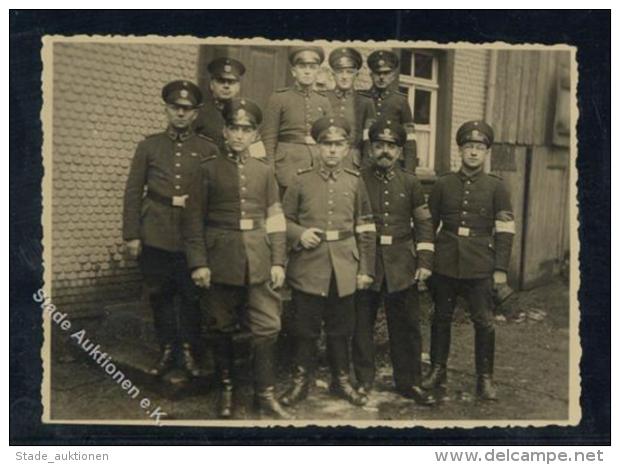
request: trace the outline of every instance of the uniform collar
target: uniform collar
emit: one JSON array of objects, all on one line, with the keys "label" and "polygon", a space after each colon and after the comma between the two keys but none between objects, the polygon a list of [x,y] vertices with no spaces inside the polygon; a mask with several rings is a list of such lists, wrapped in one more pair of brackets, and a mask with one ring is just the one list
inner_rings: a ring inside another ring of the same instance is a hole
[{"label": "uniform collar", "polygon": [[235,152],[229,148],[227,144],[225,144],[225,149],[226,159],[232,162],[239,164],[245,164],[249,158],[249,154],[247,150],[242,153]]},{"label": "uniform collar", "polygon": [[390,87],[384,89],[380,89],[374,86],[373,86],[371,90],[372,95],[375,97],[380,97],[384,98],[391,94],[391,92]]},{"label": "uniform collar", "polygon": [[325,167],[323,163],[321,163],[320,162],[318,171],[321,177],[326,181],[330,179],[337,180],[337,179],[339,175],[342,171],[342,166],[339,166],[338,168],[331,170],[326,167]]},{"label": "uniform collar", "polygon": [[166,133],[169,138],[173,141],[177,141],[178,140],[182,142],[188,139],[193,135],[193,130],[192,132],[191,126],[185,131],[184,132],[180,132],[176,130],[171,126],[170,125],[167,129]]},{"label": "uniform collar", "polygon": [[306,96],[310,96],[312,92],[312,87],[310,86],[306,88],[302,87],[298,82],[295,82],[293,88],[296,91],[302,95]]},{"label": "uniform collar", "polygon": [[388,181],[394,178],[395,174],[395,171],[393,165],[390,169],[386,170],[376,167],[375,167],[373,171],[376,178],[377,177],[380,181],[386,180]]},{"label": "uniform collar", "polygon": [[471,175],[466,174],[463,170],[462,167],[458,172],[458,174],[461,180],[465,181],[466,180],[470,180],[473,182],[480,178],[483,174],[484,174],[482,169]]},{"label": "uniform collar", "polygon": [[337,88],[335,88],[334,91],[335,95],[340,99],[345,99],[350,98],[353,94],[354,90],[352,89],[351,89],[344,91]]},{"label": "uniform collar", "polygon": [[221,100],[216,98],[210,91],[208,95],[209,100],[211,101],[213,105],[218,111],[222,112],[225,105],[225,100]]}]

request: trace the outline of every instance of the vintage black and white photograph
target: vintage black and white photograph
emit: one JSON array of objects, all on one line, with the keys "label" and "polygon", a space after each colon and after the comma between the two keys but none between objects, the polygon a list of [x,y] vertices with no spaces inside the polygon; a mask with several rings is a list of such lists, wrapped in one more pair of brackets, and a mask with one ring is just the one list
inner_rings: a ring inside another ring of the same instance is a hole
[{"label": "vintage black and white photograph", "polygon": [[576,50],[573,46],[408,42],[355,42],[173,37],[46,36],[43,45],[43,230],[45,286],[31,296],[45,315],[42,392],[45,423],[225,426],[332,425],[411,427],[576,425],[580,419],[580,365],[576,172],[577,73]]}]

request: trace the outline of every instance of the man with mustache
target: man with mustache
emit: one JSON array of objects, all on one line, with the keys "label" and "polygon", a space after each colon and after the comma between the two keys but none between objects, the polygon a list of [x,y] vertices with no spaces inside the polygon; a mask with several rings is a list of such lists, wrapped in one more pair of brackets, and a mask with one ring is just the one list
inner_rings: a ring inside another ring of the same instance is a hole
[{"label": "man with mustache", "polygon": [[[199,321],[198,296],[187,270],[181,227],[182,215],[188,195],[190,179],[204,159],[218,153],[217,147],[201,135],[197,135],[191,128],[202,102],[202,93],[196,85],[188,81],[173,81],[164,86],[162,93],[168,125],[166,131],[149,136],[138,145],[131,165],[124,196],[123,235],[128,253],[132,258],[137,258],[144,278],[144,286],[153,314],[154,323],[161,350],[160,357],[150,371],[151,375],[162,376],[174,367],[177,355],[184,370],[191,376],[197,376],[201,373],[197,366],[193,350],[198,338]],[[181,301],[178,313],[174,305],[174,295],[180,295]]]},{"label": "man with mustache", "polygon": [[267,158],[274,163],[277,180],[283,193],[293,181],[298,170],[312,166],[314,158],[318,155],[316,143],[310,132],[314,122],[323,116],[333,114],[328,98],[313,89],[320,66],[324,59],[323,48],[312,46],[291,47],[289,58],[291,73],[295,81],[292,87],[278,90],[270,97],[265,114],[265,118],[261,133]]},{"label": "man with mustache", "polygon": [[326,94],[330,102],[335,115],[345,118],[351,126],[351,147],[348,162],[355,167],[360,168],[364,149],[364,142],[368,140],[368,129],[375,118],[374,102],[368,97],[355,90],[354,85],[363,63],[363,58],[357,50],[347,47],[336,48],[331,52],[328,59],[336,86],[333,90],[328,90]]},{"label": "man with mustache", "polygon": [[403,148],[400,161],[401,165],[410,171],[414,171],[417,165],[417,151],[415,141],[413,118],[411,109],[406,95],[398,91],[398,76],[400,61],[398,57],[394,52],[387,50],[378,50],[371,53],[366,60],[370,70],[373,84],[370,90],[361,93],[373,100],[376,117],[392,121],[401,125],[407,130],[407,140]]},{"label": "man with mustache", "polygon": [[354,293],[371,285],[374,271],[375,227],[365,186],[358,172],[343,167],[342,162],[349,149],[350,126],[345,119],[338,117],[324,117],[313,123],[311,135],[319,143],[320,157],[316,166],[299,171],[295,181],[286,192],[283,205],[287,221],[287,236],[291,249],[287,273],[288,281],[293,290],[294,311],[292,315],[293,334],[295,338],[295,367],[292,384],[280,401],[288,406],[296,404],[307,397],[310,385],[310,372],[316,358],[317,343],[324,323],[327,340],[327,349],[332,378],[331,392],[357,406],[365,405],[367,398],[352,388],[349,377],[349,343],[354,323]]},{"label": "man with mustache", "polygon": [[223,133],[225,140],[221,155],[210,157],[204,164],[202,173],[197,173],[193,182],[184,225],[188,262],[196,285],[209,289],[206,310],[208,324],[216,336],[214,353],[220,386],[218,417],[229,418],[234,415],[233,393],[234,387],[232,334],[242,325],[252,333],[253,363],[256,403],[260,414],[281,419],[291,418],[275,398],[275,345],[280,328],[281,301],[277,289],[283,285],[285,277],[284,266],[286,259],[286,224],[273,171],[265,159],[252,158],[247,150],[257,137],[263,114],[257,104],[247,99],[232,99],[224,108],[225,127]]},{"label": "man with mustache", "polygon": [[434,405],[435,399],[419,387],[421,382],[421,348],[420,313],[417,284],[430,277],[433,263],[434,235],[432,220],[421,185],[415,175],[399,167],[397,163],[407,136],[405,129],[399,124],[390,120],[380,119],[370,127],[369,134],[371,145],[371,165],[362,171],[362,177],[367,187],[377,230],[377,244],[374,277],[374,281],[370,289],[357,291],[356,300],[356,325],[353,340],[353,358],[359,393],[366,395],[371,391],[375,376],[374,327],[378,310],[383,300],[387,321],[394,383],[398,392],[422,405]]},{"label": "man with mustache", "polygon": [[435,304],[431,333],[431,372],[421,385],[426,388],[445,387],[447,380],[447,362],[449,354],[451,334],[451,323],[457,296],[461,295],[467,300],[475,331],[475,361],[477,376],[477,395],[482,400],[497,400],[497,393],[492,379],[494,362],[495,342],[493,289],[505,285],[515,230],[514,216],[509,192],[503,180],[496,175],[484,173],[483,168],[494,140],[493,128],[483,121],[468,121],[459,128],[456,138],[462,162],[460,171],[446,174],[438,179],[429,198],[429,205],[435,228],[441,226],[437,236],[432,287]]}]

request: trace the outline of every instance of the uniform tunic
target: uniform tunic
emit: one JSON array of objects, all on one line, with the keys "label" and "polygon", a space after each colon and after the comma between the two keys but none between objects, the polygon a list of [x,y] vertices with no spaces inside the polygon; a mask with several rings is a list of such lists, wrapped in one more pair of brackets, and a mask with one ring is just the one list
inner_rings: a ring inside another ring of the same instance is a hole
[{"label": "uniform tunic", "polygon": [[[218,148],[203,136],[197,135],[190,131],[180,134],[170,128],[170,130],[150,136],[138,144],[131,166],[125,189],[123,223],[123,240],[141,239],[145,245],[171,252],[180,252],[184,250],[181,229],[182,208],[172,205],[172,197],[179,197],[179,205],[183,203],[182,196],[187,196],[190,179],[199,168],[201,161],[219,152]],[[149,194],[158,196],[159,200],[154,200]],[[167,205],[162,197],[170,199]]]},{"label": "uniform tunic", "polygon": [[369,139],[365,132],[376,118],[375,111],[372,99],[354,90],[342,91],[338,89],[334,89],[325,93],[330,102],[333,114],[345,118],[349,123],[351,127],[351,134],[350,138],[352,147],[361,150],[363,142]]},{"label": "uniform tunic", "polygon": [[222,114],[224,103],[216,99],[210,94],[209,94],[202,108],[200,108],[198,115],[194,124],[196,131],[203,134],[215,142],[219,146],[224,143],[223,130],[225,126],[225,122]]},{"label": "uniform tunic", "polygon": [[[327,297],[330,290],[330,282],[333,273],[336,281],[338,294],[341,298],[353,294],[356,289],[356,277],[359,273],[374,276],[375,260],[375,228],[372,217],[372,213],[365,185],[357,172],[342,168],[332,171],[326,170],[320,162],[315,167],[301,171],[285,194],[283,206],[287,221],[287,238],[292,249],[288,266],[287,275],[291,287],[308,294]],[[323,241],[315,248],[308,250],[302,248],[300,242],[301,235],[307,229],[312,227],[319,228],[324,231]]]},{"label": "uniform tunic", "polygon": [[280,186],[285,187],[289,186],[298,170],[312,166],[315,153],[315,142],[310,135],[312,124],[319,118],[332,114],[330,102],[325,96],[311,89],[302,89],[297,85],[293,87],[279,90],[270,97],[264,116],[261,133],[267,159],[274,163],[276,177]]},{"label": "uniform tunic", "polygon": [[435,227],[442,226],[436,240],[434,269],[436,273],[458,279],[477,279],[490,277],[495,270],[507,271],[510,258],[515,229],[513,213],[509,193],[502,179],[492,174],[478,173],[469,177],[462,171],[446,174],[438,179],[429,198],[429,204]]},{"label": "uniform tunic", "polygon": [[420,182],[413,173],[397,168],[387,171],[369,167],[361,172],[368,191],[377,230],[378,245],[373,290],[380,290],[384,282],[388,293],[396,292],[405,289],[413,284],[415,271],[418,266],[431,270],[433,266],[434,234],[431,217]]}]

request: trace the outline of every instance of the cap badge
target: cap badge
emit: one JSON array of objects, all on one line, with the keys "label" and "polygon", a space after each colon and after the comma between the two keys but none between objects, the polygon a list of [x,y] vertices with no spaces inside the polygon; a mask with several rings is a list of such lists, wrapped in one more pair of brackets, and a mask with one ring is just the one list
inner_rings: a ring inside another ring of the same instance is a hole
[{"label": "cap badge", "polygon": [[184,89],[183,88],[180,92],[180,96],[183,98],[187,98],[189,95],[188,91]]},{"label": "cap badge", "polygon": [[473,130],[472,132],[472,136],[475,137],[482,137],[482,136],[481,132],[477,130]]},{"label": "cap badge", "polygon": [[240,105],[245,106],[246,104],[246,103],[245,99],[241,99],[240,101]]},{"label": "cap badge", "polygon": [[229,65],[227,63],[224,67],[224,71],[227,73],[230,73],[232,69],[233,68]]},{"label": "cap badge", "polygon": [[247,114],[245,110],[243,109],[239,109],[237,113],[237,117],[240,118],[246,118],[247,116]]},{"label": "cap badge", "polygon": [[332,118],[331,117],[329,121],[331,125],[332,124],[334,123],[334,119]]},{"label": "cap badge", "polygon": [[384,66],[385,64],[385,60],[379,60],[378,62],[379,66]]},{"label": "cap badge", "polygon": [[384,136],[389,136],[387,137],[391,136],[391,130],[389,128],[385,128],[383,132]]}]

